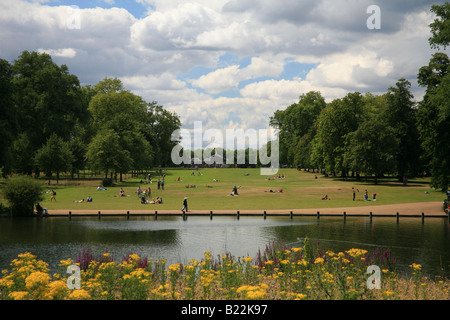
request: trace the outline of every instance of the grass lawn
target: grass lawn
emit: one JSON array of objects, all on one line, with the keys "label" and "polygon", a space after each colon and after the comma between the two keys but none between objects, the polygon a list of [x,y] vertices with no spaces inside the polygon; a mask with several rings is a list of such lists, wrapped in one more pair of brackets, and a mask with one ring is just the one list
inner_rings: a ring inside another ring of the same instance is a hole
[{"label": "grass lawn", "polygon": [[[339,178],[328,177],[318,174],[307,172],[290,169],[280,169],[279,174],[284,174],[285,178],[281,179],[266,180],[267,176],[261,176],[259,169],[231,169],[201,169],[192,176],[190,169],[168,169],[165,173],[165,190],[157,190],[156,180],[159,175],[152,173],[154,180],[152,184],[141,183],[141,178],[133,178],[102,191],[96,191],[100,181],[64,180],[57,186],[53,180],[52,185],[48,186],[49,190],[54,189],[57,193],[56,197],[57,201],[50,202],[50,194],[46,194],[42,205],[50,209],[59,209],[74,210],[83,209],[108,210],[112,209],[129,210],[181,210],[183,198],[187,195],[190,210],[246,210],[251,209],[266,210],[362,206],[431,201],[442,201],[444,197],[443,192],[429,188],[428,179],[417,179],[409,181],[409,185],[405,187],[394,179],[380,179],[378,185],[374,185],[372,180],[368,181],[358,181],[351,179],[345,181]],[[136,192],[138,185],[142,189],[150,187],[152,192],[152,198],[163,197],[163,204],[141,204]],[[372,200],[372,193],[376,193],[376,201],[363,201],[365,188]],[[238,190],[239,196],[228,196],[231,192],[234,185],[241,186]],[[86,199],[90,195],[94,201],[90,203],[75,203],[74,200]],[[357,201],[352,201],[352,186],[359,190],[356,196]],[[283,193],[269,193],[269,189],[278,190],[283,188]],[[126,197],[118,197],[120,188],[124,189]],[[321,200],[326,193],[331,200]],[[189,185],[195,185],[197,188],[185,188]],[[176,181],[179,176],[182,181]]]}]

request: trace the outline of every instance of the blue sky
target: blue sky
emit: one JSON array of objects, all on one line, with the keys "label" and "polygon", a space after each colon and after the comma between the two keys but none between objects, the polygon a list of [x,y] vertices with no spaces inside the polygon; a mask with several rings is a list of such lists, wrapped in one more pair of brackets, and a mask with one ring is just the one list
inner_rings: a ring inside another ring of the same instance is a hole
[{"label": "blue sky", "polygon": [[[78,76],[82,84],[94,84],[106,77],[118,77],[126,88],[141,96],[148,102],[155,101],[179,115],[184,128],[192,128],[195,121],[202,121],[204,127],[224,130],[228,128],[256,129],[267,128],[270,116],[278,109],[284,109],[309,91],[319,91],[327,101],[342,97],[351,92],[382,94],[401,77],[410,80],[415,98],[420,100],[424,89],[417,86],[416,76],[419,68],[428,63],[432,53],[428,43],[429,25],[433,20],[430,9],[432,3],[426,0],[358,0],[259,0],[97,0],[93,1],[57,0],[0,0],[0,57],[12,62],[25,50],[49,53],[57,64],[67,64],[70,72]],[[380,29],[369,29],[366,24],[371,15],[367,10],[370,5],[378,5]],[[67,6],[77,6],[75,11]],[[432,2],[442,4],[443,0]]]}]

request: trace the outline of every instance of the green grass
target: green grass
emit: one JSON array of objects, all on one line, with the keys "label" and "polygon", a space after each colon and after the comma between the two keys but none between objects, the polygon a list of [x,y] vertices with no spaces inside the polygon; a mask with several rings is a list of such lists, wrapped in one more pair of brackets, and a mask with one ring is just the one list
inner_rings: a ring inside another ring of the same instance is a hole
[{"label": "green grass", "polygon": [[[140,182],[143,177],[129,179],[103,191],[96,190],[101,181],[79,181],[56,184],[52,180],[52,185],[48,186],[49,190],[53,188],[57,193],[56,197],[57,201],[50,202],[50,194],[46,194],[42,205],[50,209],[60,209],[71,210],[84,209],[107,210],[111,209],[130,210],[181,210],[183,197],[188,196],[189,210],[246,210],[250,209],[261,210],[339,207],[362,206],[431,201],[442,201],[444,193],[429,188],[428,179],[417,179],[410,181],[408,186],[404,187],[393,178],[380,179],[378,185],[374,185],[372,181],[357,181],[352,179],[344,180],[317,174],[318,179],[314,179],[316,174],[292,169],[280,169],[279,173],[285,175],[285,179],[265,180],[266,176],[261,176],[259,169],[200,169],[201,177],[195,170],[195,176],[191,176],[191,169],[169,169],[166,173],[165,190],[157,190],[157,183],[145,184]],[[153,199],[159,196],[164,199],[164,204],[141,204],[136,192],[138,186],[145,188],[151,187]],[[371,198],[372,193],[377,193],[377,201],[363,201],[364,189],[367,189]],[[73,203],[74,200],[86,199],[89,195],[93,198],[93,203]],[[226,196],[231,193],[233,185],[242,186],[238,190],[239,196]],[[357,197],[360,201],[352,201],[352,186],[358,189]],[[118,197],[120,188],[124,188],[127,197]],[[282,188],[284,193],[268,193],[270,189],[277,190]],[[320,200],[326,193],[331,200],[327,201]],[[192,184],[197,188],[185,188]],[[157,181],[157,175],[153,173],[154,180]],[[177,182],[178,176],[183,181]],[[213,183],[213,178],[220,181]]]}]

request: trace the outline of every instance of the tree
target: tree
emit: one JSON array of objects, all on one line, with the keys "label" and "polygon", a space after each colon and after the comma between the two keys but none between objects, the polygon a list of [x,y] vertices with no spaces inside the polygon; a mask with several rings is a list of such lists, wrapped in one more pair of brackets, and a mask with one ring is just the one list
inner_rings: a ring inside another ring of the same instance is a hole
[{"label": "tree", "polygon": [[360,93],[356,92],[347,94],[344,98],[334,100],[322,111],[317,120],[317,133],[313,141],[312,152],[314,161],[320,164],[322,168],[330,171],[334,174],[341,172],[343,176],[347,176],[349,170],[344,161],[345,151],[345,136],[348,134],[357,130],[365,115],[365,105],[363,97]]},{"label": "tree", "polygon": [[354,171],[364,173],[370,175],[374,175],[376,185],[378,182],[378,177],[386,173],[392,172],[395,167],[397,150],[399,147],[399,140],[396,136],[395,130],[378,119],[371,119],[362,123],[356,131],[349,133],[346,137],[347,152],[345,154],[345,159],[346,165]]},{"label": "tree", "polygon": [[[450,136],[449,130],[450,116],[450,60],[446,54],[437,52],[433,55],[428,65],[420,68],[418,75],[418,81],[421,86],[426,88],[426,92],[422,101],[420,102],[418,112],[418,125],[420,137],[427,161],[428,168],[431,172],[431,186],[446,191],[450,184],[450,150],[449,146]],[[432,34],[430,41],[430,45],[434,48],[444,47],[444,50],[450,43],[450,4],[447,2],[442,6],[434,5],[431,10],[441,19],[436,19],[430,26]]]},{"label": "tree", "polygon": [[14,76],[12,80],[14,106],[17,117],[18,131],[24,134],[24,138],[28,140],[31,150],[26,156],[30,158],[34,157],[35,153],[47,140],[53,133],[66,140],[70,139],[73,135],[74,127],[80,117],[84,116],[86,111],[83,107],[79,81],[75,75],[70,74],[66,65],[57,66],[48,54],[24,51],[14,63],[12,69]]},{"label": "tree", "polygon": [[92,124],[97,133],[105,131],[108,132],[112,131],[118,135],[117,141],[120,146],[121,150],[127,154],[123,153],[124,159],[120,162],[120,166],[116,165],[112,167],[119,173],[122,180],[122,173],[132,169],[147,169],[151,167],[153,163],[153,147],[151,143],[147,138],[149,135],[149,119],[148,104],[140,97],[128,91],[124,90],[120,80],[106,78],[97,84],[93,89],[96,93],[91,99],[89,105],[89,110],[92,116]]},{"label": "tree", "polygon": [[418,119],[418,126],[420,133],[421,142],[427,159],[429,168],[431,172],[431,186],[446,191],[450,184],[450,147],[449,149],[450,133],[449,127],[450,119],[450,73],[442,78],[437,86],[428,90],[423,101],[419,104]]},{"label": "tree", "polygon": [[15,176],[8,179],[3,187],[3,191],[4,197],[8,200],[11,212],[14,216],[32,216],[34,211],[33,208],[36,203],[43,200],[43,187],[42,183],[35,179],[28,176]]},{"label": "tree", "polygon": [[14,99],[16,106],[21,132],[26,132],[30,138],[31,144],[39,148],[42,141],[46,141],[53,132],[63,138],[70,138],[73,126],[79,116],[85,112],[82,108],[80,93],[80,87],[78,78],[74,75],[70,74],[66,65],[59,66],[54,63],[49,54],[24,51],[15,62],[13,66],[14,76],[13,82],[14,86]]},{"label": "tree", "polygon": [[4,167],[3,174],[10,172],[12,163],[11,164],[12,146],[16,129],[15,112],[13,107],[12,94],[12,77],[13,79],[12,67],[6,60],[0,59],[0,136],[2,137],[2,141],[0,145],[0,168]]},{"label": "tree", "polygon": [[52,134],[44,146],[37,151],[35,158],[36,165],[42,170],[44,171],[49,178],[49,184],[51,177],[52,173],[56,173],[57,185],[59,182],[59,176],[60,172],[66,172],[71,170],[74,157],[71,151],[69,143],[64,142],[62,138],[58,137],[56,134]]},{"label": "tree", "polygon": [[417,109],[413,101],[413,96],[410,91],[411,83],[404,79],[399,79],[395,87],[390,87],[386,96],[386,106],[382,113],[382,118],[386,120],[387,125],[391,126],[396,131],[396,135],[400,142],[396,158],[396,163],[395,167],[398,175],[399,181],[404,181],[406,184],[406,178],[414,177],[423,172],[423,167],[420,160],[421,160],[422,149],[420,148],[419,137],[416,114]]},{"label": "tree", "polygon": [[[312,91],[305,94],[301,95],[298,102],[291,105],[283,111],[277,110],[270,119],[270,125],[274,128],[279,130],[280,152],[280,162],[289,165],[296,165],[300,167],[310,165],[309,160],[308,162],[300,161],[300,159],[309,159],[309,144],[315,133],[315,122],[319,115],[326,105],[325,101],[319,92]],[[299,147],[299,140],[304,142]]]},{"label": "tree", "polygon": [[105,178],[107,178],[110,171],[112,176],[113,172],[125,172],[131,168],[132,163],[132,159],[129,151],[124,149],[120,143],[120,137],[113,129],[105,129],[98,132],[89,144],[87,148],[86,157],[87,164],[93,169],[102,170],[105,174]]},{"label": "tree", "polygon": [[446,2],[445,4],[441,5],[432,5],[431,10],[437,17],[431,25],[430,23],[430,27],[432,35],[429,39],[429,42],[432,48],[439,48],[440,45],[446,48],[450,42],[450,3]]},{"label": "tree", "polygon": [[147,118],[143,132],[144,135],[153,148],[154,162],[156,165],[165,166],[172,164],[171,159],[171,152],[177,142],[171,140],[172,133],[181,127],[181,123],[179,117],[174,113],[166,110],[155,102],[147,104]]}]

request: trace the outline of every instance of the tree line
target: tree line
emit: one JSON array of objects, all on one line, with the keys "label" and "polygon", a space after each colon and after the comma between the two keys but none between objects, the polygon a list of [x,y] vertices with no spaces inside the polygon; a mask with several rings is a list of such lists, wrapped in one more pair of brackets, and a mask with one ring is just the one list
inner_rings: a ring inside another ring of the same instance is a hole
[{"label": "tree line", "polygon": [[12,63],[0,58],[0,133],[2,140],[0,147],[0,167],[4,176],[14,173],[39,176],[42,172],[50,178],[55,173],[57,180],[61,172],[70,172],[73,176],[85,168],[103,172],[107,178],[131,171],[144,171],[156,166],[165,166],[170,164],[170,156],[172,148],[177,142],[171,141],[171,133],[182,126],[178,115],[167,110],[156,102],[146,102],[139,96],[125,89],[118,78],[106,78],[94,85],[81,85],[77,76],[70,74],[66,65],[57,66],[49,54],[25,51]]},{"label": "tree line", "polygon": [[357,178],[362,174],[373,176],[376,184],[378,178],[388,174],[397,176],[399,180],[406,183],[408,178],[431,175],[431,187],[447,190],[450,184],[450,58],[439,49],[444,49],[450,44],[450,5],[447,1],[444,5],[432,5],[431,10],[437,17],[430,26],[432,35],[429,40],[431,47],[440,50],[432,55],[429,64],[420,68],[417,75],[418,83],[427,90],[421,102],[414,101],[411,91],[411,82],[401,78],[382,95],[364,94],[357,92],[348,93],[345,97],[326,103],[320,92],[309,92],[300,96],[299,101],[282,110],[277,110],[270,118],[270,125],[278,129],[280,163],[299,168],[319,170],[344,177],[352,176]]}]

